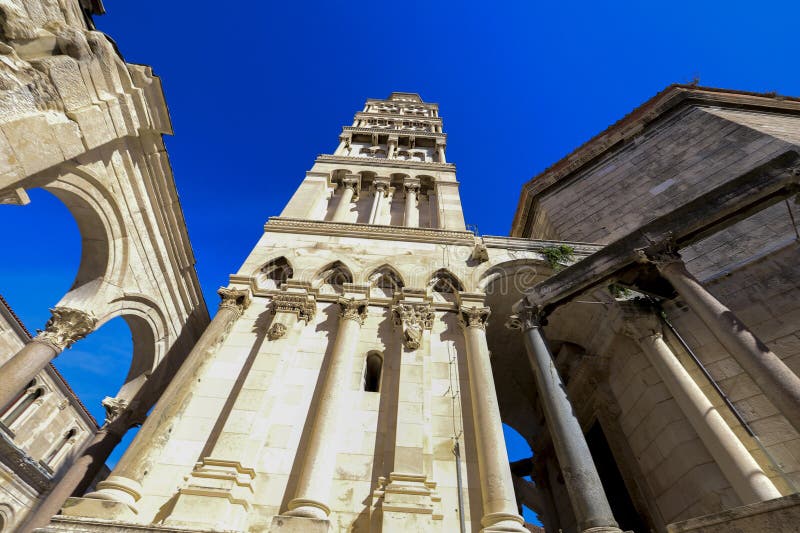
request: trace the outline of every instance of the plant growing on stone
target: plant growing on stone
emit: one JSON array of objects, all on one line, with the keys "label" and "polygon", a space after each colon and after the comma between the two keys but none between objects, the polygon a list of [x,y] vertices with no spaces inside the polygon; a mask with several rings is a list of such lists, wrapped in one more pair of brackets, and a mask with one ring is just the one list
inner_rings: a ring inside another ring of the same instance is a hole
[{"label": "plant growing on stone", "polygon": [[565,263],[571,262],[574,258],[574,248],[565,244],[560,244],[562,245],[546,247],[540,251],[544,256],[547,263],[555,272],[563,268]]}]

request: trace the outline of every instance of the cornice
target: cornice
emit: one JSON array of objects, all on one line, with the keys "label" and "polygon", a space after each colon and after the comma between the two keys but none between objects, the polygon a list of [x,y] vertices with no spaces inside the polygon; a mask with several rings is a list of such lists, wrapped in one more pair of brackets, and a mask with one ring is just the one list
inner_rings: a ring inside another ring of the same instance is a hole
[{"label": "cornice", "polygon": [[318,162],[334,162],[347,163],[360,162],[364,164],[397,168],[431,169],[445,171],[455,171],[456,166],[451,163],[426,162],[403,160],[384,159],[348,156],[344,156],[324,154],[319,154],[316,160]]},{"label": "cornice", "polygon": [[497,236],[482,236],[482,241],[487,247],[511,250],[541,252],[549,248],[566,244],[572,248],[576,256],[582,257],[590,255],[602,249],[605,245],[587,243],[564,241],[555,241],[521,238]]},{"label": "cornice", "polygon": [[785,113],[800,115],[800,99],[767,93],[758,93],[688,85],[672,84],[613,124],[524,184],[510,233],[516,237],[522,237],[527,230],[536,198],[554,185],[572,177],[580,170],[607,154],[626,145],[654,122],[681,109],[693,106],[709,106]]},{"label": "cornice", "polygon": [[265,232],[280,233],[291,233],[341,236],[383,240],[420,242],[458,244],[472,246],[474,242],[474,233],[467,231],[461,231],[431,228],[417,228],[409,227],[321,221],[280,217],[270,217],[264,228]]},{"label": "cornice", "polygon": [[38,493],[41,494],[48,490],[51,485],[51,474],[41,465],[12,442],[4,431],[0,430],[0,462],[8,468],[24,482]]},{"label": "cornice", "polygon": [[397,105],[418,106],[430,109],[438,109],[438,103],[434,103],[419,101],[420,102],[405,101],[386,99],[382,99],[368,98],[366,101],[367,104],[372,103],[383,103]]},{"label": "cornice", "polygon": [[415,115],[404,115],[406,114],[366,111],[359,111],[355,114],[354,119],[384,118],[408,120],[413,120],[417,121],[434,123],[438,125],[442,125],[443,121],[441,117],[427,117]]},{"label": "cornice", "polygon": [[437,133],[415,130],[411,130],[388,128],[368,128],[362,127],[344,126],[342,129],[343,132],[357,133],[374,134],[396,133],[400,136],[404,136],[425,137],[446,139],[448,134],[442,133]]}]

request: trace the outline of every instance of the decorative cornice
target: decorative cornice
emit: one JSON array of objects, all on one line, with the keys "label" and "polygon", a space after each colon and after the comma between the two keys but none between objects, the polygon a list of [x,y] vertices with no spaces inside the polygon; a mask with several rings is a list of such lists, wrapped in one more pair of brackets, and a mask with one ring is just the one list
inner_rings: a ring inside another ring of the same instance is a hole
[{"label": "decorative cornice", "polygon": [[285,312],[293,313],[297,315],[297,320],[309,322],[314,318],[316,311],[316,301],[313,295],[305,293],[301,293],[281,292],[273,296],[272,305],[272,313]]},{"label": "decorative cornice", "polygon": [[405,160],[370,158],[364,157],[321,154],[317,156],[316,162],[335,162],[349,164],[358,162],[364,165],[375,166],[380,166],[400,168],[447,171],[455,171],[456,167],[453,163],[426,162]]},{"label": "decorative cornice", "polygon": [[15,445],[3,431],[0,431],[0,462],[8,468],[25,483],[32,488],[40,495],[51,488],[51,474],[35,460]]},{"label": "decorative cornice", "polygon": [[97,319],[93,314],[77,309],[66,307],[57,307],[50,310],[51,316],[46,325],[44,330],[37,330],[37,335],[32,341],[45,344],[59,353],[92,332],[97,324]]},{"label": "decorative cornice", "polygon": [[387,226],[368,224],[333,222],[277,217],[271,217],[263,229],[268,232],[347,236],[375,239],[458,244],[472,247],[474,240],[474,233],[467,231],[461,231],[431,228],[418,228],[399,226]]}]

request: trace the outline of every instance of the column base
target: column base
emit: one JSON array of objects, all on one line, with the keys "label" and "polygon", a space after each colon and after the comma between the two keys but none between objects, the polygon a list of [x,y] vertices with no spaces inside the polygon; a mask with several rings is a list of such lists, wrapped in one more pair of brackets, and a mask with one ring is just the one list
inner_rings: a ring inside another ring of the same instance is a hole
[{"label": "column base", "polygon": [[436,491],[436,482],[427,480],[427,476],[418,474],[391,473],[388,485],[385,478],[379,478],[379,486],[373,494],[373,500],[371,512],[371,522],[376,525],[381,523],[381,532],[386,533],[401,533],[407,531],[434,531],[440,529],[443,517],[441,506],[441,498]]},{"label": "column base", "polygon": [[171,526],[192,527],[206,527],[210,526],[227,531],[242,531],[246,528],[247,514],[250,509],[254,491],[252,483],[255,477],[255,470],[243,467],[239,462],[206,458],[196,465],[186,485],[179,489],[175,504],[164,524]]},{"label": "column base", "polygon": [[65,502],[60,512],[61,516],[97,519],[124,522],[134,522],[136,518],[136,512],[129,506],[123,503],[102,499],[70,497]]},{"label": "column base", "polygon": [[125,477],[112,475],[102,481],[97,483],[95,491],[84,496],[81,500],[100,500],[111,503],[116,503],[128,507],[133,514],[138,514],[137,503],[141,497],[142,485],[136,481]]},{"label": "column base", "polygon": [[329,518],[322,519],[297,516],[283,515],[274,516],[269,529],[269,533],[333,533]]},{"label": "column base", "polygon": [[505,513],[499,512],[486,515],[482,518],[481,523],[484,527],[480,533],[504,533],[509,532],[530,533],[528,529],[524,527],[524,520],[519,514]]}]

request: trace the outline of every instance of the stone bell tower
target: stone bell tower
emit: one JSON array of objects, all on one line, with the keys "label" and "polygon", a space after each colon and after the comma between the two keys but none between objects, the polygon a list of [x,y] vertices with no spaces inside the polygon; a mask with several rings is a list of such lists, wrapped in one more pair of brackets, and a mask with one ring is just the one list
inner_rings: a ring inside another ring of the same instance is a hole
[{"label": "stone bell tower", "polygon": [[387,100],[371,99],[342,132],[334,154],[319,156],[280,216],[270,218],[258,243],[221,294],[220,310],[109,478],[94,493],[70,501],[62,512],[69,516],[148,525],[154,531],[173,526],[202,530],[295,532],[334,531],[525,531],[514,493],[486,340],[487,307],[478,284],[489,263],[487,248],[465,227],[454,166],[445,160],[446,139],[437,107],[410,93],[392,93]]}]

